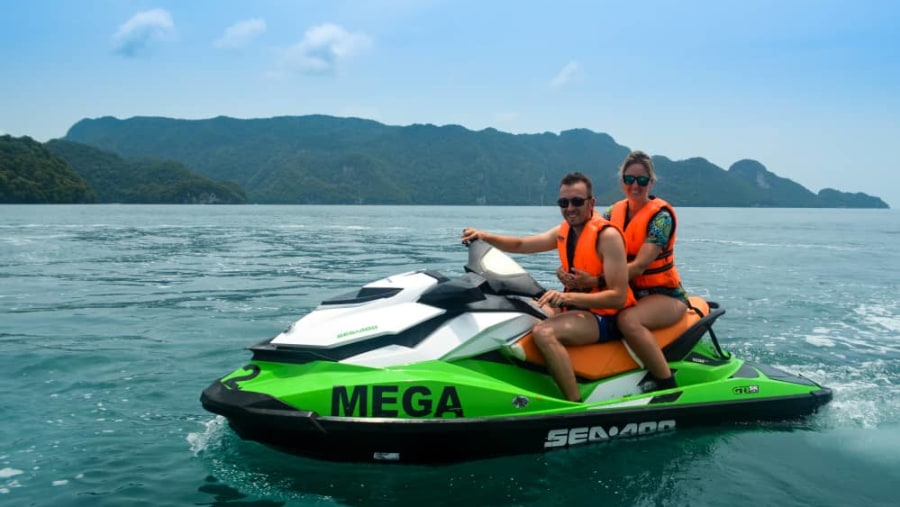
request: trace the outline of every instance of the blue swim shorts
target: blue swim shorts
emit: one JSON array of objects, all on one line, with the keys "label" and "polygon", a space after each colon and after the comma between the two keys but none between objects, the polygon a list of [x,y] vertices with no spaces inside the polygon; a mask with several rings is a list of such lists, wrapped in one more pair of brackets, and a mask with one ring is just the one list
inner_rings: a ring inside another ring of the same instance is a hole
[{"label": "blue swim shorts", "polygon": [[602,316],[597,314],[593,314],[597,321],[599,330],[597,343],[603,343],[611,341],[620,340],[624,338],[617,325],[616,316]]}]

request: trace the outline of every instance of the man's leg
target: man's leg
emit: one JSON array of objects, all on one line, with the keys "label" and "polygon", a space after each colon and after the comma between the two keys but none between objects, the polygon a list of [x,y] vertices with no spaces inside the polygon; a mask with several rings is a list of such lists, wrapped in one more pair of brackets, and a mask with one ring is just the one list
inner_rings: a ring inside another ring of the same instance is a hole
[{"label": "man's leg", "polygon": [[561,313],[536,324],[533,329],[533,336],[534,342],[544,358],[550,372],[566,399],[573,401],[581,401],[581,395],[578,388],[570,357],[565,346],[570,345],[580,345],[598,342],[599,330],[596,318],[592,313],[580,310]]}]

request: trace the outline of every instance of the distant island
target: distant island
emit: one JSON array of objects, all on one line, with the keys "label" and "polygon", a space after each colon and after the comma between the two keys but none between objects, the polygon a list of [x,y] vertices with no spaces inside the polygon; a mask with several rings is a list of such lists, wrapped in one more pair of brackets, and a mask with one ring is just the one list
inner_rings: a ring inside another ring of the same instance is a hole
[{"label": "distant island", "polygon": [[[612,203],[622,197],[616,174],[617,166],[631,149],[616,143],[609,135],[584,129],[538,134],[511,134],[492,129],[473,131],[457,125],[440,126],[428,125],[390,126],[364,119],[312,115],[248,120],[220,117],[203,120],[187,120],[153,117],[83,119],[71,127],[64,138],[42,144],[25,137],[0,136],[0,202],[195,203],[494,205],[549,205],[555,201],[561,176],[577,169],[594,178],[598,203]],[[890,207],[878,197],[823,188],[817,195],[792,180],[774,175],[756,160],[738,160],[727,171],[701,158],[674,161],[660,154],[653,157],[659,178],[655,191],[677,206],[720,207],[886,208]]]}]

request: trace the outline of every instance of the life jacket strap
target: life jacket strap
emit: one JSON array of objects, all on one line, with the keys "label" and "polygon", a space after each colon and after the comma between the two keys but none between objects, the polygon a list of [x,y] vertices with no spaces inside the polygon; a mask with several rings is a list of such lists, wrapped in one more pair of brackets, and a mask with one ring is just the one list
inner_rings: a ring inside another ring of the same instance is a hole
[{"label": "life jacket strap", "polygon": [[674,267],[674,262],[671,261],[659,267],[650,269],[646,269],[641,275],[649,275],[662,273],[671,269]]}]

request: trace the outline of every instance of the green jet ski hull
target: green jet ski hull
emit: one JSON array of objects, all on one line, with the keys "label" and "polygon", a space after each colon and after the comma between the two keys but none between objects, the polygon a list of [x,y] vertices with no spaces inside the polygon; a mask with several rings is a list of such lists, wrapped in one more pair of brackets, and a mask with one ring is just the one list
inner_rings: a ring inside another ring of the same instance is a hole
[{"label": "green jet ski hull", "polygon": [[[535,452],[672,432],[687,427],[792,419],[809,415],[832,399],[832,391],[802,377],[734,358],[724,359],[695,351],[690,360],[671,363],[679,384],[675,389],[630,395],[592,403],[574,403],[561,399],[551,378],[544,372],[519,366],[513,358],[497,357],[474,358],[455,364],[437,362],[379,369],[315,362],[300,365],[256,361],[217,381],[203,392],[202,403],[207,410],[225,416],[238,435],[290,452],[315,458],[338,461],[397,461],[407,463],[438,463]],[[599,383],[614,382],[616,378],[579,384],[588,393]]]},{"label": "green jet ski hull", "polygon": [[404,273],[372,282],[353,292],[326,300],[279,335],[249,348],[253,355],[247,365],[212,383],[200,396],[204,409],[223,416],[241,437],[302,455],[328,460],[436,463],[545,451],[621,439],[670,434],[687,427],[753,421],[788,420],[810,415],[832,399],[832,391],[803,377],[739,359],[722,349],[711,326],[725,312],[714,303],[695,297],[681,323],[653,332],[674,374],[677,388],[656,391],[623,342],[601,343],[568,349],[584,403],[565,401],[533,345],[530,329],[547,315],[533,302],[544,289],[511,259],[480,241],[470,244],[466,274],[454,279],[426,270]]}]

